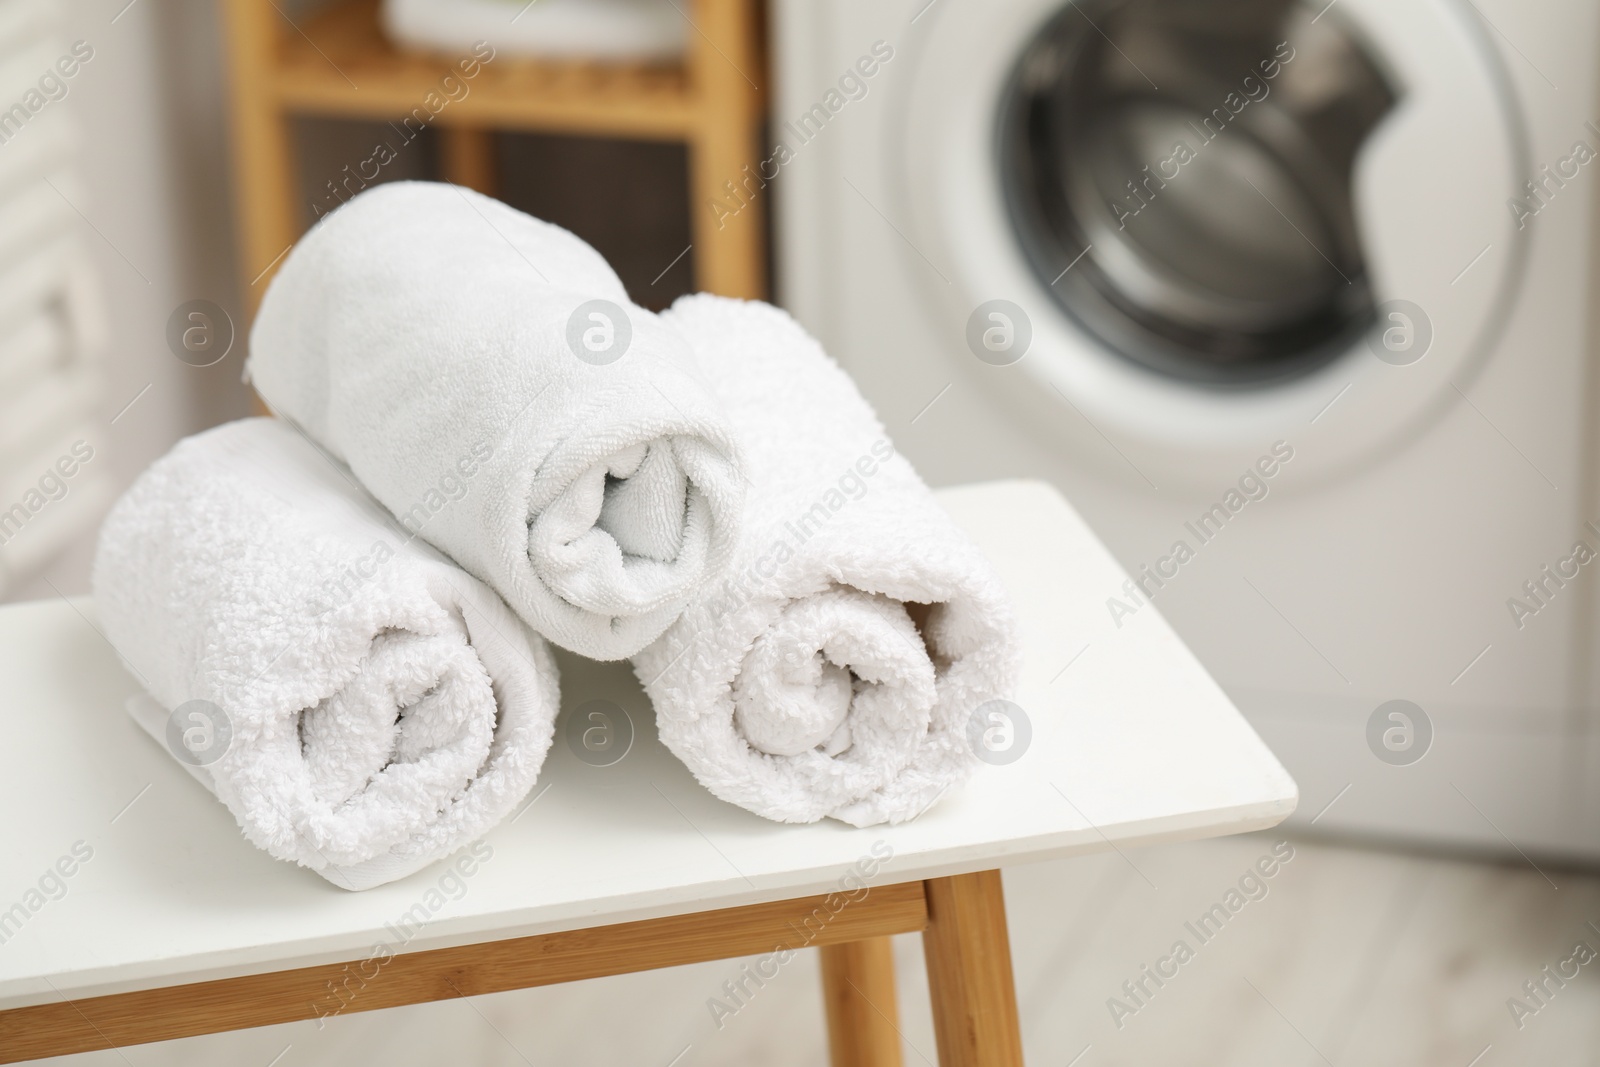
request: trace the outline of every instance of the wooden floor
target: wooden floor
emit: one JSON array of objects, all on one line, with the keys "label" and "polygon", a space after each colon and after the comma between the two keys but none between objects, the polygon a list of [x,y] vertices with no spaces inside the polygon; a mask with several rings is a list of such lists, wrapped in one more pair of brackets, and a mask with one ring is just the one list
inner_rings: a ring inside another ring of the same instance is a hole
[{"label": "wooden floor", "polygon": [[[1593,960],[1539,1007],[1520,986],[1568,959],[1580,940],[1600,952],[1600,874],[1403,855],[1299,840],[1269,879],[1239,881],[1272,851],[1272,837],[1252,836],[1019,868],[1007,873],[1006,888],[1028,1063],[1042,1067],[1219,1067],[1295,1067],[1346,1063],[1363,1067],[1496,1067],[1507,1064],[1575,1065],[1600,1063],[1600,959]],[[624,1064],[634,1067],[825,1064],[827,1055],[816,953],[803,953],[741,1004],[726,996],[722,984],[742,977],[738,960],[459,1001],[297,1024],[45,1061],[75,1067],[120,1065],[298,1067],[364,1062],[387,1066]],[[897,938],[906,1065],[933,1064],[935,1047],[917,936]],[[1217,932],[1197,925],[1214,903],[1238,907]],[[1514,1022],[1506,1000],[1519,994],[1534,1012]],[[1190,947],[1189,959],[1162,964],[1180,939]],[[1177,972],[1158,987],[1144,966]],[[1126,1006],[1115,1022],[1107,1001],[1114,996]],[[715,1020],[708,1001],[716,997],[727,1007]],[[1137,1001],[1121,988],[1142,981]]]}]

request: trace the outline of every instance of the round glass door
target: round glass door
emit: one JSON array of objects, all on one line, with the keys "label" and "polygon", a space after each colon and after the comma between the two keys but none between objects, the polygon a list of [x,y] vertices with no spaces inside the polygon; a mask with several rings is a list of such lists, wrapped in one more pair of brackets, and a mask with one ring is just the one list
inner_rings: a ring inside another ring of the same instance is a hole
[{"label": "round glass door", "polygon": [[1263,385],[1307,374],[1346,351],[1374,322],[1374,303],[1352,203],[1356,154],[1398,99],[1362,41],[1326,9],[1321,14],[1294,0],[1080,0],[1050,19],[1024,47],[1003,96],[999,138],[1001,184],[1010,221],[1034,274],[1073,321],[1121,357],[1171,378],[1221,387]]}]

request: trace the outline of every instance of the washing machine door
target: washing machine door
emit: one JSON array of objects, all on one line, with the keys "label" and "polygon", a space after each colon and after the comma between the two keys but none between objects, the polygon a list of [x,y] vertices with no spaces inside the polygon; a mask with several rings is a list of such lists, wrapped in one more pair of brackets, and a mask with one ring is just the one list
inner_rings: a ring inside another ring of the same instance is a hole
[{"label": "washing machine door", "polygon": [[971,369],[1052,434],[1113,433],[1169,479],[1203,481],[1281,438],[1304,444],[1318,472],[1337,471],[1423,424],[1481,360],[1511,297],[1523,245],[1513,201],[1525,154],[1520,123],[1500,64],[1471,12],[1451,0],[1349,0],[1312,6],[1292,0],[945,0],[919,46],[906,105],[905,185],[918,238],[937,250],[960,293],[954,316],[1025,316],[1030,344],[1020,360],[976,358]]}]

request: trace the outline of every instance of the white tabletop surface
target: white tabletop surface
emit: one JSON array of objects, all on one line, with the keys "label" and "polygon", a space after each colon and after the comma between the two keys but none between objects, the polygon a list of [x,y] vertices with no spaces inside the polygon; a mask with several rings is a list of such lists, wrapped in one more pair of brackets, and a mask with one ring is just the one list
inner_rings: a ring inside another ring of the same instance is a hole
[{"label": "white tabletop surface", "polygon": [[[1297,786],[1155,609],[1148,606],[1114,626],[1105,601],[1121,589],[1125,574],[1085,523],[1053,489],[1027,481],[943,490],[939,499],[991,557],[1016,601],[1025,646],[1025,669],[1017,701],[1031,719],[1034,735],[1023,757],[1006,766],[985,766],[973,781],[906,826],[856,829],[831,821],[807,826],[776,825],[713,798],[656,740],[646,701],[626,666],[562,658],[564,710],[601,697],[625,707],[638,728],[632,751],[612,767],[589,767],[568,749],[561,726],[531,803],[484,839],[493,853],[469,879],[441,884],[442,865],[362,894],[341,891],[310,872],[272,859],[245,842],[229,813],[126,716],[123,705],[137,689],[98,630],[87,599],[0,607],[0,910],[42,902],[0,946],[0,1008],[365,957],[376,943],[396,940],[384,927],[422,901],[444,904],[407,947],[410,951],[827,892],[878,841],[894,851],[874,881],[885,884],[1130,845],[1247,831],[1272,826],[1292,812]],[[93,853],[53,895],[27,896],[77,843]]]}]

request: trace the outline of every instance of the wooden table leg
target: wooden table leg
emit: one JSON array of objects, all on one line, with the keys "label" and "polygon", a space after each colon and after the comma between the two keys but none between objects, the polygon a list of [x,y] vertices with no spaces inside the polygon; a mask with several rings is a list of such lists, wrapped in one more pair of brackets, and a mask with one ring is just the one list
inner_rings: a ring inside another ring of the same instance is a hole
[{"label": "wooden table leg", "polygon": [[494,131],[482,127],[446,125],[441,128],[441,163],[444,176],[447,181],[490,196],[497,192]]},{"label": "wooden table leg", "polygon": [[832,1067],[901,1067],[902,1060],[891,937],[880,937],[820,947],[824,993]]},{"label": "wooden table leg", "polygon": [[1023,1058],[1000,874],[994,870],[925,881],[930,922],[923,935],[939,1058],[942,1067],[1021,1067]]}]

